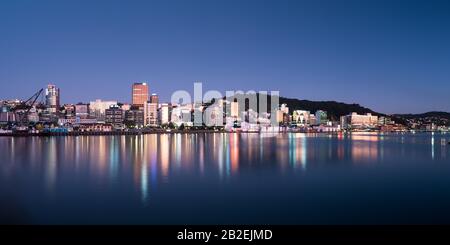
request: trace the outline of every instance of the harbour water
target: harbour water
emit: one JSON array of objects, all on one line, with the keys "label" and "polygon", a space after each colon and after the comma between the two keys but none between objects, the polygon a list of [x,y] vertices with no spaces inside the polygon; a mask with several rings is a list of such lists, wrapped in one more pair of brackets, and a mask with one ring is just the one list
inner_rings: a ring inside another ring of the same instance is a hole
[{"label": "harbour water", "polygon": [[0,137],[0,223],[5,224],[450,224],[450,134],[438,133],[400,134],[360,133],[336,135],[292,133],[274,134],[199,133],[195,134],[167,134],[96,136],[38,137]]}]

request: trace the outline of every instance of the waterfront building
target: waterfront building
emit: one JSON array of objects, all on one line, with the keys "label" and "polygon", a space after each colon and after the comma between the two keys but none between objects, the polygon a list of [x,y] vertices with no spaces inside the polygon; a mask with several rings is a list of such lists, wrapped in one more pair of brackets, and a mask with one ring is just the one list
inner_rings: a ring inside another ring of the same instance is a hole
[{"label": "waterfront building", "polygon": [[144,106],[147,102],[149,98],[149,87],[147,83],[134,83],[132,86],[132,105],[135,106],[143,108]]},{"label": "waterfront building", "polygon": [[193,122],[192,117],[193,115],[192,104],[189,104],[185,105],[179,105],[175,107],[172,108],[171,118],[171,122],[178,127],[182,125],[187,126],[193,126]]},{"label": "waterfront building", "polygon": [[95,123],[91,124],[83,124],[78,126],[77,131],[84,132],[110,132],[114,129],[113,128],[111,124],[98,123]]},{"label": "waterfront building", "polygon": [[378,120],[378,124],[381,125],[389,125],[394,124],[396,123],[392,121],[391,118],[388,117],[380,116]]},{"label": "waterfront building", "polygon": [[89,107],[89,111],[90,115],[92,118],[96,118],[99,121],[105,121],[105,113],[107,109],[114,105],[117,105],[117,101],[103,101],[99,99],[90,102]]},{"label": "waterfront building", "polygon": [[282,122],[283,124],[284,118],[284,114],[282,110],[278,109],[276,112],[276,119],[277,123],[281,124]]},{"label": "waterfront building", "polygon": [[230,116],[235,119],[239,119],[239,103],[236,101],[234,101],[230,103]]},{"label": "waterfront building", "polygon": [[76,114],[75,113],[75,105],[71,104],[66,104],[64,105],[63,106],[64,114],[65,118],[75,118]]},{"label": "waterfront building", "polygon": [[317,110],[315,114],[316,122],[317,125],[326,124],[327,124],[328,120],[327,116],[327,112],[322,110]]},{"label": "waterfront building", "polygon": [[327,123],[326,125],[324,124],[316,125],[318,126],[313,126],[313,130],[317,132],[337,132],[341,131],[341,126],[339,125],[334,125],[331,123]]},{"label": "waterfront building", "polygon": [[55,85],[51,84],[49,84],[46,89],[45,92],[45,104],[49,113],[57,113],[59,112],[60,104],[60,90]]},{"label": "waterfront building", "polygon": [[146,104],[145,111],[145,125],[148,126],[154,127],[158,126],[159,123],[158,118],[158,103],[154,103],[150,102]]},{"label": "waterfront building", "polygon": [[16,121],[16,116],[14,112],[12,112],[9,105],[4,105],[6,104],[2,105],[0,109],[0,122],[5,123],[9,122],[13,122]]},{"label": "waterfront building", "polygon": [[134,126],[139,128],[144,126],[144,111],[140,109],[142,108],[136,106],[132,106],[129,110],[125,112],[125,119],[124,123],[128,125],[129,126]]},{"label": "waterfront building", "polygon": [[277,123],[281,124],[285,124],[289,122],[289,107],[288,109],[287,104],[281,104],[281,105],[276,111],[276,119]]},{"label": "waterfront building", "polygon": [[310,112],[305,110],[296,110],[294,111],[293,112],[292,119],[293,123],[294,123],[299,126],[305,126],[308,124],[310,115]]},{"label": "waterfront building", "polygon": [[285,114],[289,114],[289,109],[287,105],[287,104],[284,103],[280,106],[280,110]]},{"label": "waterfront building", "polygon": [[89,114],[89,105],[87,104],[79,103],[75,105],[75,113],[76,117],[78,117],[82,119],[84,119],[88,118]]},{"label": "waterfront building", "polygon": [[170,114],[171,110],[171,106],[170,105],[166,103],[162,103],[161,105],[160,103],[159,113],[159,117],[160,125],[164,125],[169,123],[171,115]]},{"label": "waterfront building", "polygon": [[204,116],[203,117],[205,121],[203,123],[207,126],[212,127],[212,126],[216,127],[220,127],[224,126],[224,121],[223,104],[219,103],[218,104],[214,104],[210,106],[205,110],[206,109],[202,106],[195,109],[199,111],[198,115]]},{"label": "waterfront building", "polygon": [[59,118],[58,120],[58,124],[62,126],[83,125],[81,124],[98,124],[97,119],[93,118],[85,118],[83,119],[78,117],[76,118],[67,119],[65,118]]},{"label": "waterfront building", "polygon": [[114,128],[119,129],[123,128],[124,114],[122,109],[117,105],[111,105],[110,108],[106,109],[105,112],[105,122],[112,125]]},{"label": "waterfront building", "polygon": [[317,124],[317,120],[315,115],[314,114],[310,114],[308,118],[307,124],[310,125],[315,125]]},{"label": "waterfront building", "polygon": [[144,125],[146,126],[150,126],[154,127],[159,125],[158,114],[158,100],[159,102],[158,95],[154,93],[150,96],[150,101],[148,101],[145,103],[144,110],[144,115],[145,121]]},{"label": "waterfront building", "polygon": [[378,124],[378,116],[373,116],[370,112],[365,115],[360,115],[355,112],[352,113],[341,117],[341,125],[343,129],[352,129],[357,128],[355,129],[362,128],[372,128],[377,126]]}]

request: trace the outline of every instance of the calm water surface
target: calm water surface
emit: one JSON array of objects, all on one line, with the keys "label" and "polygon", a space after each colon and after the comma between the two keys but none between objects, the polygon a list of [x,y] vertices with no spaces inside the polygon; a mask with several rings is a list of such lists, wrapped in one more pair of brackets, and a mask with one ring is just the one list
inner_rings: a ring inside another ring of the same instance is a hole
[{"label": "calm water surface", "polygon": [[450,144],[450,134],[364,134],[342,135],[308,134],[201,134],[173,134],[130,136],[31,137],[27,138],[0,137],[0,223],[37,224],[406,224],[450,224]]}]

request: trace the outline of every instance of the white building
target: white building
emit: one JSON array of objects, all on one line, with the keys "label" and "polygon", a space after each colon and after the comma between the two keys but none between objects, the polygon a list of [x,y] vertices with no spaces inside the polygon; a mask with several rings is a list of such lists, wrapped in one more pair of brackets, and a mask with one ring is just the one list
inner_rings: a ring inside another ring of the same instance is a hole
[{"label": "white building", "polygon": [[188,104],[186,105],[179,105],[175,107],[172,108],[171,118],[171,122],[175,124],[178,127],[182,125],[187,126],[193,126],[192,117],[192,104]]},{"label": "white building", "polygon": [[149,102],[151,103],[147,103],[145,107],[145,125],[151,126],[154,127],[159,125],[158,114],[158,103],[153,103]]},{"label": "white building", "polygon": [[321,110],[317,110],[315,114],[316,122],[317,125],[326,124],[328,122],[327,113],[326,111]]},{"label": "white building", "polygon": [[240,118],[239,117],[239,106],[238,102],[233,101],[233,102],[230,103],[230,116],[236,119]]},{"label": "white building", "polygon": [[169,104],[165,103],[161,103],[163,104],[160,104],[159,113],[159,120],[161,125],[166,124],[168,124],[170,121],[170,108]]},{"label": "white building", "polygon": [[374,127],[378,125],[378,116],[373,116],[370,112],[365,115],[360,115],[355,112],[352,112],[354,113],[344,116],[341,117],[341,124],[342,128],[346,129],[351,128],[369,128]]},{"label": "white building", "polygon": [[103,101],[99,99],[90,102],[89,107],[90,116],[97,119],[99,121],[105,121],[105,111],[111,107],[117,105],[117,101]]},{"label": "white building", "polygon": [[293,122],[297,123],[297,125],[302,126],[304,126],[308,124],[309,122],[310,113],[309,111],[301,110],[296,110],[292,112],[294,113],[293,114],[292,118]]},{"label": "white building", "polygon": [[49,113],[56,113],[59,111],[60,103],[60,90],[55,85],[49,84],[46,89],[45,92],[45,100],[47,109]]}]

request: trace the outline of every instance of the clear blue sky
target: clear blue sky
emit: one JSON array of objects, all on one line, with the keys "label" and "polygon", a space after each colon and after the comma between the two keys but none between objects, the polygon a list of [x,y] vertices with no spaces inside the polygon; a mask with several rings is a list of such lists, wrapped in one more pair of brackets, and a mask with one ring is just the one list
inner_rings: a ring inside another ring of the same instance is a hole
[{"label": "clear blue sky", "polygon": [[359,103],[378,111],[388,113],[421,112],[433,110],[450,111],[450,1],[388,1],[374,0],[342,1],[336,0],[320,1],[208,0],[153,1],[75,0],[71,1],[1,0],[0,8],[0,98],[26,98],[50,82],[60,87],[63,104],[99,99],[114,99],[125,102],[131,101],[131,83],[137,81],[149,81],[152,93],[157,92],[163,100],[169,100],[171,93],[178,89],[192,90],[194,81],[203,81],[204,89],[231,90],[279,90],[282,96],[314,100],[333,100]]}]

